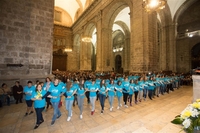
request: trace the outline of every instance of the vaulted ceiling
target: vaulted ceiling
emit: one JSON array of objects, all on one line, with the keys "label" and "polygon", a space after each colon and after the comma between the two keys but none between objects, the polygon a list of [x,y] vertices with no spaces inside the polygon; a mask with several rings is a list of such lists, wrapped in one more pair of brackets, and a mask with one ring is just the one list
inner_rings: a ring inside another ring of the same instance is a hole
[{"label": "vaulted ceiling", "polygon": [[[89,5],[90,4],[95,0],[55,0],[55,6],[58,7],[62,8],[64,10],[70,15],[73,22],[75,21],[75,16],[78,10],[81,10],[83,12]],[[169,6],[171,12],[172,20],[176,12],[182,4],[186,1],[188,0],[167,0],[167,2]],[[124,16],[122,11],[120,15],[120,16]],[[125,9],[124,13],[127,13]],[[120,18],[121,17],[117,18],[119,20]]]},{"label": "vaulted ceiling", "polygon": [[55,6],[63,9],[64,10],[70,15],[73,22],[75,21],[75,16],[78,10],[81,10],[83,12],[89,5],[93,0],[55,0]]}]

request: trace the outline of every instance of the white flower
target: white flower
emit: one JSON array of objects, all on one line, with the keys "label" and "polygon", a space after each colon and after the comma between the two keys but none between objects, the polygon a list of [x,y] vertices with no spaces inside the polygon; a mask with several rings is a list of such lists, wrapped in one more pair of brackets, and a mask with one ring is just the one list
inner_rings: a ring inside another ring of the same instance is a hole
[{"label": "white flower", "polygon": [[197,109],[193,109],[192,111],[192,115],[190,116],[194,117],[198,117],[199,113]]},{"label": "white flower", "polygon": [[188,128],[190,126],[191,122],[191,120],[189,119],[185,119],[182,124],[183,124],[184,128]]}]

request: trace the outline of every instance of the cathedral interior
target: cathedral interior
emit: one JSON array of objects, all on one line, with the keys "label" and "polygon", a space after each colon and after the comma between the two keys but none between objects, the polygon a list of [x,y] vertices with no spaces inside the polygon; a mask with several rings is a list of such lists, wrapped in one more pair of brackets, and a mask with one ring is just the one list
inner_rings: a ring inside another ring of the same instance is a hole
[{"label": "cathedral interior", "polygon": [[[47,77],[53,77],[53,73],[59,71],[66,72],[93,72],[100,73],[105,72],[128,73],[167,72],[180,73],[191,73],[192,70],[200,67],[200,0],[0,0],[0,84],[5,83],[10,86],[14,85],[15,81],[20,81],[21,85],[26,85],[27,81],[43,80]],[[78,109],[75,110],[75,118],[69,125],[64,118],[54,127],[49,126],[52,110],[50,114],[45,114],[46,120],[44,126],[38,132],[98,132],[130,132],[134,130],[139,133],[142,132],[148,133],[157,132],[165,133],[170,132],[174,133],[179,132],[180,127],[171,125],[169,121],[189,103],[192,96],[191,87],[186,86],[174,92],[167,96],[160,97],[161,100],[156,99],[153,103],[147,102],[120,112],[108,113],[103,118],[100,114],[92,118],[85,112],[85,120],[81,124],[77,114]],[[0,110],[0,117],[3,121],[0,122],[0,132],[28,132],[32,133],[38,131],[33,131],[32,127],[35,116],[31,119],[23,117],[24,111],[20,106],[13,105],[15,110],[5,106],[4,110]],[[156,2],[161,1],[158,8],[153,5],[146,5],[151,1]],[[158,117],[150,112],[155,112],[161,116],[158,120],[151,120]],[[129,117],[134,115],[134,119],[138,119],[142,117],[144,119],[131,122],[133,119]],[[158,103],[163,107],[157,107]],[[63,107],[62,112],[66,112]]]},{"label": "cathedral interior", "polygon": [[63,71],[83,71],[106,72],[113,71],[119,73],[141,73],[150,72],[169,71],[177,73],[188,73],[199,66],[200,36],[200,7],[200,2],[197,0],[168,0],[165,4],[163,9],[154,9],[156,10],[147,9],[143,0],[50,0],[46,2],[40,0],[34,1],[19,0],[17,1],[12,1],[0,0],[1,7],[0,38],[0,71],[0,79],[9,82],[18,79],[25,83],[25,79],[33,79],[46,77],[56,70]]}]

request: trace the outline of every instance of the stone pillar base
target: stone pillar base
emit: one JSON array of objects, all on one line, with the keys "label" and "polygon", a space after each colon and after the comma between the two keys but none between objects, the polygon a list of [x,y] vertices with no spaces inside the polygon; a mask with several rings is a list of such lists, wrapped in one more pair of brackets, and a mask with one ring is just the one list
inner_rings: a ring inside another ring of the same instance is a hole
[{"label": "stone pillar base", "polygon": [[195,99],[199,99],[200,97],[200,75],[192,75],[193,83],[193,102],[197,100]]}]

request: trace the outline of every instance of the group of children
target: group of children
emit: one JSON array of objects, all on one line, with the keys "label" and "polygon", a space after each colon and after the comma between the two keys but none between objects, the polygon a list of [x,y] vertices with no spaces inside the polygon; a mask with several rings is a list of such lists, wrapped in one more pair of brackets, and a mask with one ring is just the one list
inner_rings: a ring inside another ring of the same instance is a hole
[{"label": "group of children", "polygon": [[[80,112],[80,119],[84,118],[83,117],[83,107],[84,99],[86,96],[88,103],[92,104],[91,105],[91,115],[94,115],[95,111],[95,102],[99,99],[101,107],[101,114],[104,114],[104,109],[105,101],[108,97],[110,112],[113,108],[114,97],[117,97],[118,105],[117,109],[121,108],[123,104],[125,108],[133,105],[133,100],[135,104],[137,104],[148,97],[152,100],[152,98],[156,96],[159,97],[160,94],[164,95],[164,93],[169,93],[170,89],[172,91],[176,88],[178,89],[180,86],[182,76],[174,76],[168,77],[161,75],[147,75],[149,76],[143,75],[139,76],[135,75],[126,76],[122,77],[119,76],[115,78],[105,79],[99,77],[95,78],[91,77],[87,79],[80,77],[78,78],[76,77],[72,79],[68,78],[66,82],[62,82],[57,76],[52,83],[51,78],[46,78],[46,83],[39,83],[34,86],[31,81],[28,81],[27,86],[24,87],[23,92],[25,96],[27,106],[27,110],[25,116],[33,113],[32,105],[34,100],[34,106],[37,118],[36,124],[34,129],[38,128],[40,124],[44,122],[42,114],[43,110],[51,105],[54,109],[53,114],[51,125],[53,125],[57,119],[62,115],[59,108],[59,104],[62,96],[65,96],[65,107],[68,112],[68,116],[67,121],[70,121],[72,116],[72,107],[74,102],[76,101],[78,105]],[[123,102],[121,101],[123,97]],[[134,96],[134,101],[133,98],[133,94]]]}]

